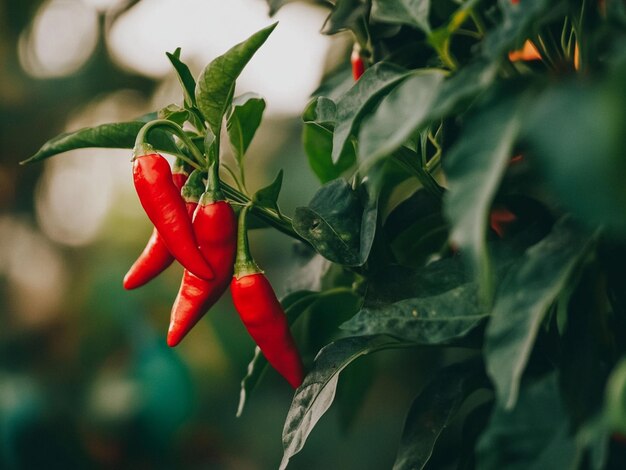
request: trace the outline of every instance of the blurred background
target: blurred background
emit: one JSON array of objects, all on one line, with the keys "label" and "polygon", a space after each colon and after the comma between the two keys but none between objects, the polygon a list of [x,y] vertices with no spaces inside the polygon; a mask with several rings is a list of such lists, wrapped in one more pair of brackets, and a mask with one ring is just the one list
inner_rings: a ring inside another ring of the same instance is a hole
[{"label": "blurred background", "polygon": [[[310,199],[318,185],[307,164],[300,141],[300,113],[326,71],[347,65],[352,38],[319,34],[328,10],[306,3],[289,3],[271,20],[263,0],[1,0],[0,9],[0,468],[212,468],[255,469],[276,468],[282,454],[281,433],[293,391],[271,370],[254,393],[241,419],[236,417],[240,381],[253,354],[253,345],[233,310],[228,293],[175,350],[167,349],[165,338],[171,305],[179,285],[181,269],[174,266],[141,290],[127,292],[122,289],[122,278],[152,231],[133,191],[129,151],[90,149],[70,152],[25,168],[17,165],[58,133],[96,124],[130,119],[181,100],[181,91],[164,52],[182,47],[182,57],[196,75],[208,61],[272,21],[280,20],[279,26],[239,79],[237,94],[253,90],[267,99],[266,117],[247,156],[249,188],[255,189],[270,182],[281,167],[286,171],[280,204],[287,214]],[[367,389],[363,405],[347,419],[335,405],[314,431],[304,451],[293,460],[293,468],[390,468],[412,393],[393,371],[399,357],[391,353],[364,359],[360,367],[379,367],[376,382]],[[289,281],[302,266],[289,239],[273,230],[255,230],[251,240],[253,253],[281,296],[294,287]]]}]

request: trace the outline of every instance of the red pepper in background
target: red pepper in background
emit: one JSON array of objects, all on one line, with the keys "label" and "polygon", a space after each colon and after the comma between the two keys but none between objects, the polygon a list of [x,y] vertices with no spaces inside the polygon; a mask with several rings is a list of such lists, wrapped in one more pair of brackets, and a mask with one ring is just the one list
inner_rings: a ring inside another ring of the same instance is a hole
[{"label": "red pepper in background", "polygon": [[167,160],[157,153],[135,156],[133,167],[134,184],[141,203],[146,213],[156,228],[171,254],[188,270],[205,279],[212,279],[214,275],[213,271],[204,259],[196,244],[193,228],[180,192],[173,182],[171,170]]},{"label": "red pepper in background", "polygon": [[193,227],[199,247],[203,255],[215,271],[215,279],[207,281],[199,278],[187,270],[184,271],[182,282],[172,309],[167,339],[167,344],[171,347],[176,346],[202,317],[219,299],[227,288],[232,277],[237,243],[237,221],[233,209],[218,190],[213,189],[216,184],[215,180],[208,183],[211,188],[203,194],[193,216]]},{"label": "red pepper in background", "polygon": [[240,214],[237,254],[235,266],[235,273],[231,283],[231,292],[234,305],[244,325],[270,364],[295,388],[300,386],[304,377],[303,365],[296,345],[290,331],[286,315],[269,282],[250,256],[246,231],[245,220],[248,207],[244,207]]},{"label": "red pepper in background", "polygon": [[360,53],[360,48],[355,43],[351,56],[351,61],[353,77],[356,82],[363,74],[365,70],[365,65],[362,57]]},{"label": "red pepper in background", "polygon": [[[172,264],[175,258],[170,252],[156,228],[154,228],[151,236],[142,252],[124,277],[123,284],[124,288],[128,290],[134,289],[142,286],[157,276]],[[172,177],[174,184],[178,190],[181,190],[189,175],[186,167],[184,163],[177,159],[173,171]]]}]

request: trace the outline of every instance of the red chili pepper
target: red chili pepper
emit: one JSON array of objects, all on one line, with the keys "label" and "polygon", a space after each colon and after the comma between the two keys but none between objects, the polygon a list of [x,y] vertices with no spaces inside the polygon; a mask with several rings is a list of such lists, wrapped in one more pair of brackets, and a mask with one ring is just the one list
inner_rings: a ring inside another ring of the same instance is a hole
[{"label": "red chili pepper", "polygon": [[199,276],[206,279],[213,279],[214,274],[211,268],[204,259],[196,244],[193,229],[184,203],[172,179],[172,174],[168,163],[161,155],[154,153],[135,157],[133,167],[134,184],[142,206],[162,238],[171,254],[187,269]]},{"label": "red chili pepper", "polygon": [[[175,258],[171,254],[162,238],[155,227],[144,249],[135,262],[124,277],[123,284],[124,288],[128,290],[134,289],[142,286],[157,276],[172,264]],[[173,170],[172,178],[175,186],[180,191],[189,177],[189,174],[183,162],[177,160]]]},{"label": "red chili pepper", "polygon": [[365,65],[362,57],[356,45],[352,52],[351,57],[351,61],[353,77],[356,82],[363,74],[365,70]]},{"label": "red chili pepper", "polygon": [[203,194],[193,216],[193,226],[199,247],[205,258],[215,270],[215,279],[208,281],[202,280],[185,269],[182,282],[172,309],[167,339],[167,344],[171,347],[176,346],[202,317],[217,301],[226,290],[232,277],[237,243],[237,222],[235,214],[230,205],[223,197],[219,191],[209,190]]},{"label": "red chili pepper", "polygon": [[303,365],[296,345],[289,329],[286,315],[269,282],[250,256],[245,225],[247,207],[242,210],[240,215],[238,241],[237,258],[235,265],[235,273],[231,283],[231,291],[234,305],[245,327],[268,361],[290,384],[294,388],[300,386],[304,377]]}]

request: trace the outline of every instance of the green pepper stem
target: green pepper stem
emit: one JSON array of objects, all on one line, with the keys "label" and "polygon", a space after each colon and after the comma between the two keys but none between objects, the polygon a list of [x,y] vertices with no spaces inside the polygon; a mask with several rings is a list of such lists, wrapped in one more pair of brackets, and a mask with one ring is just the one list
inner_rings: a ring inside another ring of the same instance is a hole
[{"label": "green pepper stem", "polygon": [[150,131],[158,127],[162,127],[167,128],[170,132],[178,137],[185,145],[192,154],[198,163],[203,164],[205,160],[202,154],[193,143],[180,126],[173,122],[165,119],[157,119],[147,123],[142,127],[138,133],[135,141],[134,156],[137,157],[143,155],[146,150],[151,151],[152,147],[147,141],[147,136]]},{"label": "green pepper stem", "polygon": [[223,192],[221,190],[221,184],[219,176],[215,170],[217,166],[217,162],[213,162],[210,167],[208,171],[208,175],[207,180],[206,189],[202,197],[201,204],[204,205],[220,201],[225,199]]},{"label": "green pepper stem", "polygon": [[255,262],[250,253],[247,232],[247,228],[246,217],[251,205],[245,205],[242,209],[239,215],[237,241],[237,251],[234,269],[234,274],[237,279],[249,275],[263,272]]}]

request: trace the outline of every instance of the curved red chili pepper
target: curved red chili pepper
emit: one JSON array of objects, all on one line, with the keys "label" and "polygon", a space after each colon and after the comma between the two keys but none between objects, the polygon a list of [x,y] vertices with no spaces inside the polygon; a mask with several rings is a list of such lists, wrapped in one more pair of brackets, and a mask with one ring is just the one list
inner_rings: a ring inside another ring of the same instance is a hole
[{"label": "curved red chili pepper", "polygon": [[365,65],[362,56],[356,48],[352,52],[351,57],[351,61],[353,77],[356,82],[363,74],[365,70]]},{"label": "curved red chili pepper", "polygon": [[[142,286],[157,276],[173,263],[175,258],[170,252],[156,228],[154,228],[150,237],[144,249],[127,273],[124,278],[123,283],[124,288],[128,290],[134,289]],[[172,175],[173,183],[180,192],[189,176],[183,166],[178,166]]]},{"label": "curved red chili pepper", "polygon": [[286,315],[269,282],[252,259],[249,252],[245,224],[247,208],[244,208],[240,215],[237,258],[235,266],[235,274],[231,282],[231,292],[234,305],[245,327],[268,361],[290,384],[294,388],[300,387],[304,377],[304,368],[296,345],[290,331]]},{"label": "curved red chili pepper", "polygon": [[206,279],[212,279],[214,275],[213,271],[204,259],[197,246],[191,222],[188,215],[187,210],[178,190],[173,182],[170,167],[166,160],[159,154],[149,154],[134,158],[133,168],[134,184],[142,206],[162,238],[171,254],[187,269],[199,276]]},{"label": "curved red chili pepper", "polygon": [[171,347],[176,346],[202,317],[219,299],[226,290],[233,275],[233,265],[236,251],[237,229],[236,217],[229,203],[223,200],[215,201],[204,194],[194,214],[193,221],[193,226],[200,249],[205,258],[211,265],[215,271],[215,279],[208,281],[204,280],[185,270],[179,291],[172,309],[167,339],[167,344]]}]

